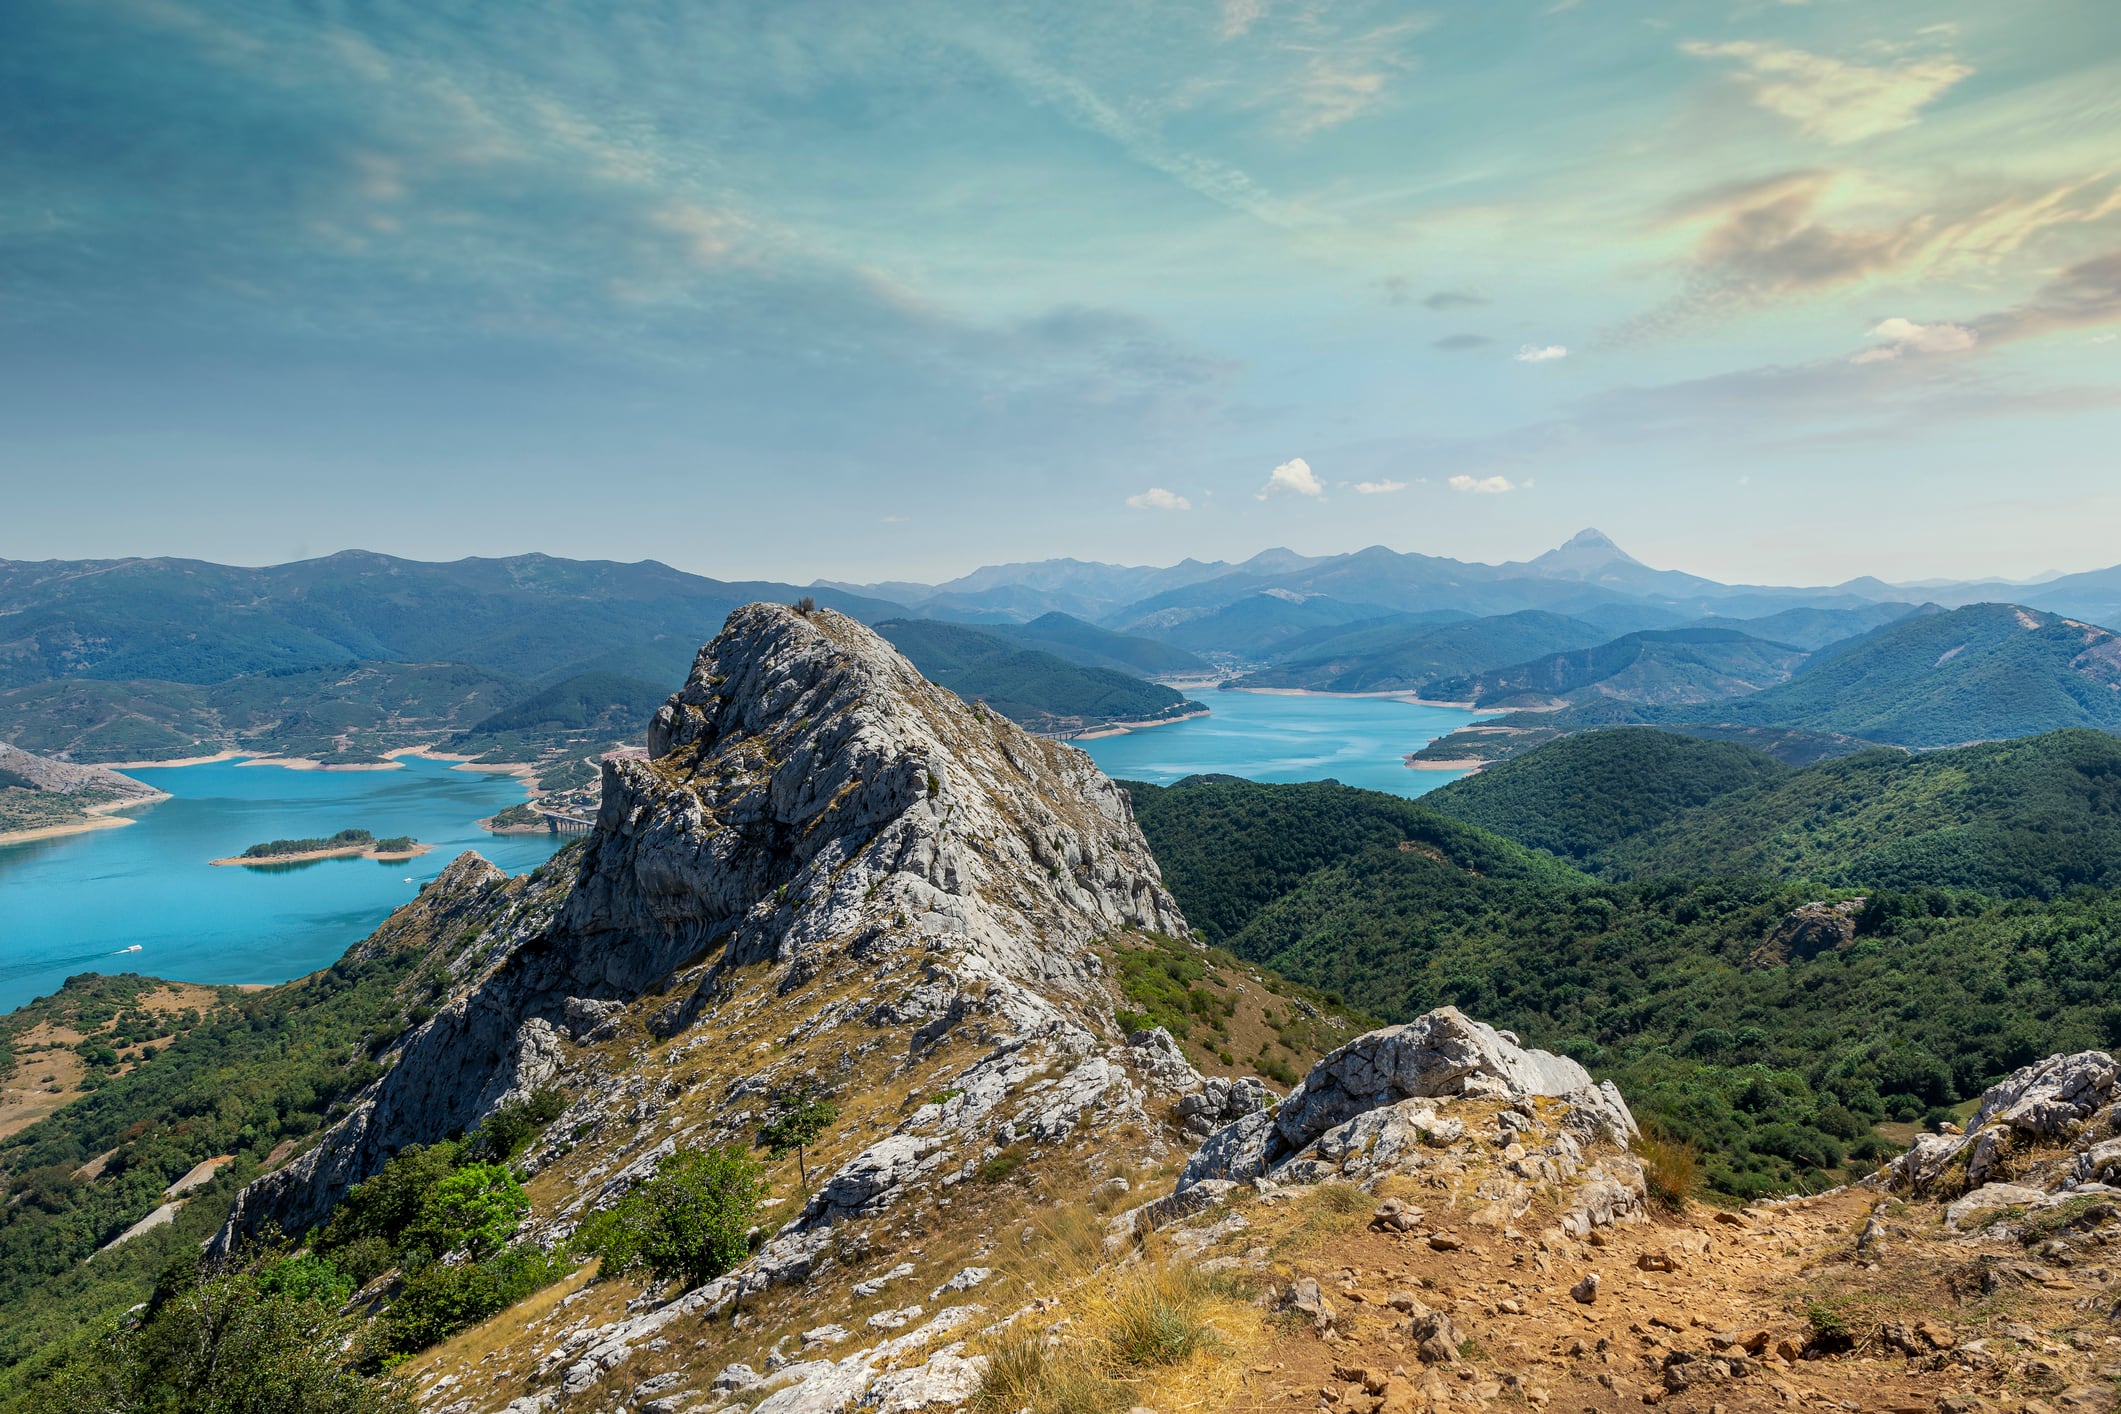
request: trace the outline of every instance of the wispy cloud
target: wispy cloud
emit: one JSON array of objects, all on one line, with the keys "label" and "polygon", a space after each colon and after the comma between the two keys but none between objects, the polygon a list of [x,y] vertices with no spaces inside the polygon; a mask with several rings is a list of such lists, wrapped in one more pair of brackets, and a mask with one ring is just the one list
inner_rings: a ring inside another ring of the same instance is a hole
[{"label": "wispy cloud", "polygon": [[1489,302],[1478,294],[1449,290],[1436,290],[1420,301],[1425,307],[1433,311],[1440,311],[1453,308],[1485,305]]},{"label": "wispy cloud", "polygon": [[1402,481],[1387,479],[1354,482],[1351,489],[1362,495],[1374,495],[1395,493],[1405,489],[1408,483]]},{"label": "wispy cloud", "polygon": [[1147,491],[1126,497],[1125,504],[1136,509],[1168,511],[1187,511],[1193,508],[1190,499],[1161,487],[1151,487]]},{"label": "wispy cloud", "polygon": [[1760,41],[1684,42],[1679,49],[1692,57],[1735,63],[1737,80],[1749,90],[1756,105],[1796,122],[1803,132],[1834,145],[1848,145],[1917,123],[1921,110],[1975,70],[1947,55],[1878,66],[1853,63],[1795,48]]},{"label": "wispy cloud", "polygon": [[1447,484],[1453,491],[1470,494],[1504,494],[1518,489],[1517,485],[1501,475],[1494,475],[1483,478],[1476,478],[1469,475],[1460,474],[1449,477]]},{"label": "wispy cloud", "polygon": [[1325,488],[1306,461],[1299,457],[1277,465],[1272,471],[1266,483],[1257,495],[1257,499],[1264,501],[1273,495],[1291,494],[1314,498],[1323,497]]},{"label": "wispy cloud", "polygon": [[1521,346],[1513,360],[1523,363],[1539,363],[1564,359],[1568,357],[1569,351],[1564,345],[1537,345],[1528,343]]},{"label": "wispy cloud", "polygon": [[1444,352],[1466,352],[1486,347],[1492,344],[1493,340],[1486,336],[1472,333],[1460,333],[1434,340],[1431,347]]},{"label": "wispy cloud", "polygon": [[1036,101],[1054,109],[1077,126],[1111,141],[1132,160],[1165,175],[1199,195],[1278,227],[1296,229],[1324,224],[1319,216],[1273,196],[1243,170],[1231,164],[1172,145],[1144,117],[1107,101],[1087,82],[1043,62],[1022,44],[970,27],[955,37],[957,42]]},{"label": "wispy cloud", "polygon": [[1849,363],[1862,364],[1890,361],[1911,354],[1941,354],[1963,352],[1974,348],[1978,341],[1977,332],[1962,325],[1950,323],[1923,324],[1894,316],[1883,321],[1869,331],[1870,337],[1887,341],[1862,350],[1850,357]]}]

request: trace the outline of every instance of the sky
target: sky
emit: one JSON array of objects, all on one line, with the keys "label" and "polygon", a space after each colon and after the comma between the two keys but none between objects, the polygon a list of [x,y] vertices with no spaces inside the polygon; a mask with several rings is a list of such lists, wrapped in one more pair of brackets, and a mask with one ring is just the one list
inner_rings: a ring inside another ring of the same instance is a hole
[{"label": "sky", "polygon": [[357,547],[434,559],[528,551],[666,563],[723,578],[944,579],[984,563],[1064,555],[1137,564],[1388,546],[1473,560],[1524,559],[1593,524],[1645,562],[1739,582],[2027,576],[2121,561],[2121,10],[2112,0],[1488,0],[1424,6],[1368,0],[571,4],[553,0],[12,0],[0,5],[0,557],[176,555],[261,564]]}]

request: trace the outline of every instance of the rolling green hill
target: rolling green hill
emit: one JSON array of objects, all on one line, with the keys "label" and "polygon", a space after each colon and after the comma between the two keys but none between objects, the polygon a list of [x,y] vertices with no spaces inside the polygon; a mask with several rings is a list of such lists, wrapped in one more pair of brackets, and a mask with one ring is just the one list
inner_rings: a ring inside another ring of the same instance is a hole
[{"label": "rolling green hill", "polygon": [[1432,691],[1441,682],[1571,649],[1590,647],[1609,638],[1605,631],[1578,620],[1539,610],[1527,611],[1402,630],[1386,629],[1325,643],[1299,659],[1285,661],[1238,679],[1238,687],[1298,688],[1325,692]]},{"label": "rolling green hill", "polygon": [[1632,727],[1569,737],[1425,796],[1437,810],[1550,852],[1603,876],[1634,879],[1748,875],[1805,880],[1838,889],[1960,887],[2003,897],[2052,897],[2075,887],[2121,887],[2121,737],[2080,729],[1932,753],[1872,750],[1792,771],[1753,751]]},{"label": "rolling green hill", "polygon": [[1601,698],[1641,704],[1696,704],[1725,700],[1786,681],[1808,656],[1803,650],[1759,639],[1732,629],[1691,627],[1631,633],[1597,646],[1552,654],[1528,662],[1440,682],[1433,690],[1445,699],[1473,701],[1478,706],[1512,706]]},{"label": "rolling green hill", "polygon": [[1707,741],[1647,728],[1622,727],[1576,734],[1438,789],[1421,798],[1427,807],[1555,855],[1579,867],[1598,870],[1609,862],[1615,848],[1709,803],[1755,787],[1770,786],[1793,774],[1792,769],[1766,754],[1732,743]]},{"label": "rolling green hill", "polygon": [[1144,721],[1200,710],[1175,690],[1109,669],[1077,665],[1047,652],[1023,648],[980,627],[929,620],[883,620],[874,627],[930,680],[969,701],[979,701],[1034,731],[1064,732],[1115,721]]},{"label": "rolling green hill", "polygon": [[1951,611],[1905,619],[1818,652],[1790,682],[1727,705],[1718,717],[1745,724],[1792,726],[1841,733],[1879,743],[1921,748],[2027,736],[2068,727],[2121,728],[2121,635],[2013,604],[1978,604]]},{"label": "rolling green hill", "polygon": [[2111,893],[2007,902],[1939,889],[1874,892],[1842,945],[1762,961],[1796,909],[1823,896],[1816,886],[1757,879],[1623,883],[1597,882],[1411,803],[1331,785],[1278,786],[1196,777],[1164,789],[1128,785],[1145,833],[1187,917],[1230,950],[1397,1021],[1447,1002],[1575,1057],[1622,1085],[1638,1115],[1705,1146],[1711,1185],[1738,1196],[1839,1181],[1889,1150],[1871,1127],[1885,1118],[1916,1118],[1971,1096],[2016,1066],[2052,1051],[2121,1044],[2121,898]]}]

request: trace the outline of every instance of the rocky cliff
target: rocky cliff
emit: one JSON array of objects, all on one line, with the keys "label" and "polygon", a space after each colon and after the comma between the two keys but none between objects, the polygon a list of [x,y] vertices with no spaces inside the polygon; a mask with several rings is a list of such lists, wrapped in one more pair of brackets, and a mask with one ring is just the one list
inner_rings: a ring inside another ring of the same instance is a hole
[{"label": "rocky cliff", "polygon": [[863,1008],[835,1019],[905,1057],[967,1026],[994,1043],[1050,1032],[1062,1048],[1087,1055],[1111,1025],[1094,938],[1128,928],[1185,932],[1121,793],[1078,750],[1040,739],[927,683],[881,637],[838,613],[757,604],[735,612],[651,727],[651,759],[606,762],[600,820],[568,877],[519,896],[493,868],[467,855],[427,889],[421,908],[470,917],[480,942],[451,956],[453,999],[395,1048],[393,1069],[314,1150],[243,1194],[223,1241],[264,1225],[302,1231],[397,1150],[465,1130],[505,1100],[554,1081],[609,1018],[656,993],[646,1026],[660,1040],[683,1034],[749,969],[776,995],[868,983]]}]

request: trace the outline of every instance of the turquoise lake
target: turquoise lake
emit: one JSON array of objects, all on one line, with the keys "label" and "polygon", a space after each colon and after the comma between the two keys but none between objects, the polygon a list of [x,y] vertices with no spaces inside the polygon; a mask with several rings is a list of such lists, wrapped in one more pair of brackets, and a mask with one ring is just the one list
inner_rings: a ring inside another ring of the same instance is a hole
[{"label": "turquoise lake", "polygon": [[1417,771],[1404,766],[1404,756],[1477,718],[1472,712],[1379,698],[1309,696],[1209,690],[1192,695],[1211,709],[1210,715],[1127,734],[1077,742],[1110,777],[1166,784],[1192,774],[1224,773],[1266,782],[1295,782],[1334,779],[1344,784],[1406,796],[1418,796],[1465,773],[1454,771]]},{"label": "turquoise lake", "polygon": [[[281,982],[329,964],[465,849],[474,849],[509,872],[527,872],[565,841],[550,835],[491,835],[475,822],[525,798],[520,782],[508,776],[451,769],[448,763],[404,757],[400,769],[356,772],[302,771],[232,762],[126,772],[173,797],[135,812],[132,825],[0,848],[0,1012],[52,991],[71,973],[135,971],[180,980],[218,983]],[[380,836],[411,835],[435,848],[410,861],[329,860],[268,871],[208,864],[269,839],[323,837],[355,826]]]},{"label": "turquoise lake", "polygon": [[[137,811],[134,825],[0,848],[0,1012],[52,991],[71,973],[134,971],[181,980],[218,983],[278,983],[328,965],[464,850],[472,848],[513,874],[535,867],[564,841],[549,835],[491,836],[475,822],[524,797],[513,777],[451,769],[447,762],[404,757],[398,770],[356,772],[299,771],[231,762],[127,772],[173,798]],[[1224,773],[1273,782],[1325,780],[1413,797],[1462,773],[1409,770],[1403,756],[1474,718],[1470,712],[1373,698],[1329,698],[1211,691],[1203,694],[1211,716],[1081,744],[1110,776],[1165,784],[1198,773]],[[341,858],[269,871],[208,865],[271,838],[323,837],[348,827],[367,828],[380,837],[408,834],[435,847],[426,855],[399,864]]]}]

